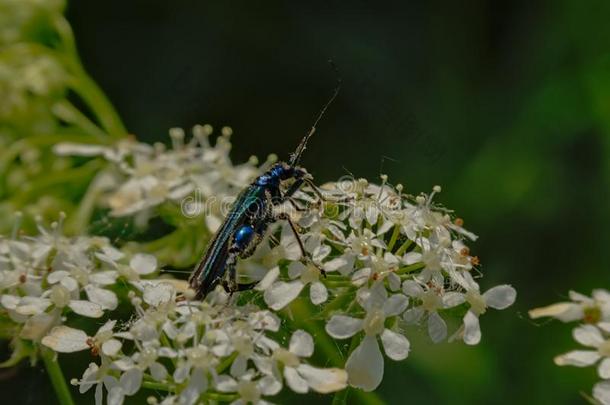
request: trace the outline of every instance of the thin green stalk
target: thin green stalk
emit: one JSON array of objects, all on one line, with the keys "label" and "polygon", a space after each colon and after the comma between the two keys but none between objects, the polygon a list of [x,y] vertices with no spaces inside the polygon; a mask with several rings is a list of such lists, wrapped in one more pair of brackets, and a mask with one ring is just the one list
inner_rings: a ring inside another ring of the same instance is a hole
[{"label": "thin green stalk", "polygon": [[61,405],[75,405],[71,395],[70,390],[67,384],[59,364],[53,351],[46,349],[41,349],[41,355],[57,397],[58,401]]},{"label": "thin green stalk", "polygon": [[[343,390],[336,393],[333,397],[332,405],[342,405],[347,404],[347,400],[351,389],[350,385]],[[357,346],[360,340],[357,336],[353,336],[351,340],[350,346],[346,354],[346,357],[350,357],[349,356]]]},{"label": "thin green stalk", "polygon": [[172,392],[173,391],[171,387],[169,385],[157,382],[152,381],[148,381],[144,380],[146,381],[142,381],[142,387],[148,389],[158,391],[168,392]]},{"label": "thin green stalk", "polygon": [[400,234],[401,227],[397,225],[395,225],[389,242],[387,246],[387,251],[391,252]]},{"label": "thin green stalk", "polygon": [[396,272],[396,274],[401,275],[410,273],[421,269],[425,267],[425,264],[421,262],[418,262],[413,264],[399,268]]},{"label": "thin green stalk", "polygon": [[400,256],[405,253],[412,243],[413,242],[409,239],[403,243],[396,252],[395,254],[396,256]]}]

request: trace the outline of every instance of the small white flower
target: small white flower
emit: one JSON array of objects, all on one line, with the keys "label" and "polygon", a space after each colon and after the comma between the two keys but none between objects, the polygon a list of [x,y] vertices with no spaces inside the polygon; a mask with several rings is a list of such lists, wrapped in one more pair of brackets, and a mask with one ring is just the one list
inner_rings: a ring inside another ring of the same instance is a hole
[{"label": "small white flower", "polygon": [[310,299],[313,304],[318,305],[324,303],[328,297],[327,289],[320,280],[321,274],[320,270],[313,264],[304,264],[300,262],[292,262],[289,266],[288,270],[291,281],[286,282],[282,281],[277,282],[271,285],[265,290],[264,295],[265,301],[270,308],[277,311],[283,308],[295,299],[306,286],[310,285]]},{"label": "small white flower", "polygon": [[116,356],[121,349],[122,344],[119,340],[115,339],[112,329],[114,328],[116,321],[112,320],[105,323],[96,333],[93,337],[89,337],[84,331],[65,326],[58,326],[52,329],[50,333],[42,339],[42,344],[57,352],[68,353],[91,349],[92,353],[101,354],[111,357]]},{"label": "small white flower", "polygon": [[288,350],[279,347],[274,350],[272,358],[276,361],[284,365],[283,375],[287,384],[294,392],[301,393],[307,393],[310,388],[319,393],[328,393],[338,391],[344,389],[347,383],[347,373],[343,370],[336,368],[317,368],[301,362],[301,358],[308,358],[313,354],[314,348],[314,341],[310,334],[302,330],[297,330],[292,334]]},{"label": "small white flower", "polygon": [[479,343],[481,338],[481,332],[479,322],[479,316],[485,313],[488,307],[500,310],[504,309],[510,306],[515,302],[516,296],[516,291],[512,286],[506,285],[495,286],[482,294],[479,291],[479,286],[468,272],[463,272],[462,285],[466,290],[466,294],[454,294],[452,305],[458,305],[462,302],[467,302],[470,307],[463,319],[463,325],[454,336],[461,336],[466,344],[471,345],[475,345]]},{"label": "small white flower", "polygon": [[562,302],[539,308],[536,308],[529,311],[530,317],[534,319],[542,317],[552,317],[564,322],[570,322],[578,320],[585,320],[588,322],[610,321],[610,293],[602,289],[593,290],[592,298],[576,292],[570,291],[569,295],[572,302]]},{"label": "small white flower", "polygon": [[365,319],[359,319],[347,316],[337,315],[332,317],[326,326],[326,330],[329,335],[338,339],[345,339],[353,336],[361,330],[365,331],[365,336],[361,343],[350,355],[346,363],[346,370],[349,376],[349,383],[353,386],[360,388],[366,391],[372,391],[380,384],[383,376],[384,361],[379,348],[376,337],[380,337],[387,356],[394,360],[404,360],[408,355],[410,344],[406,337],[384,327],[386,318],[402,314],[408,305],[408,298],[401,294],[395,294],[389,297],[382,282],[377,282],[369,289],[361,290],[359,300],[367,312]]},{"label": "small white flower", "polygon": [[607,380],[596,383],[593,389],[593,394],[594,398],[598,400],[602,405],[610,405],[610,380]]},{"label": "small white flower", "polygon": [[576,341],[584,346],[593,348],[596,350],[577,350],[555,357],[555,363],[560,366],[569,365],[580,367],[591,366],[599,361],[598,372],[599,376],[603,379],[610,379],[610,340],[603,337],[599,329],[592,325],[583,325],[574,329],[573,336]]},{"label": "small white flower", "polygon": [[217,390],[221,392],[233,392],[238,394],[239,398],[231,404],[236,405],[244,405],[248,404],[259,405],[265,405],[270,403],[263,399],[264,396],[272,396],[278,394],[282,387],[281,382],[269,375],[256,379],[255,373],[251,370],[249,370],[237,379],[226,375],[220,375],[216,380],[215,385]]},{"label": "small white flower", "polygon": [[419,323],[423,317],[427,314],[427,327],[429,336],[434,343],[438,343],[444,340],[447,335],[447,326],[445,322],[438,312],[439,310],[452,307],[459,304],[455,302],[450,302],[445,298],[449,295],[443,295],[443,291],[442,287],[431,288],[429,287],[425,289],[419,283],[414,280],[406,280],[403,284],[402,289],[405,295],[413,299],[419,300],[421,304],[408,309],[403,315],[404,320],[410,324]]}]

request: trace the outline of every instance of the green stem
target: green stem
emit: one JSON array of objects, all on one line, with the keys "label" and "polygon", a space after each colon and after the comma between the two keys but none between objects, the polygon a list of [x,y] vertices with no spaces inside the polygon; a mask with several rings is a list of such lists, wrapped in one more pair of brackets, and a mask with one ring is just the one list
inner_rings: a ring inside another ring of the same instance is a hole
[{"label": "green stem", "polygon": [[[332,405],[343,405],[348,403],[347,401],[351,388],[349,385],[345,389],[336,393],[333,398]],[[355,349],[360,341],[360,340],[357,336],[353,336],[351,340],[350,346],[347,352],[346,357],[348,357]]]},{"label": "green stem", "polygon": [[70,390],[67,384],[55,354],[53,351],[46,349],[41,349],[41,355],[57,397],[58,401],[61,405],[75,405],[71,395]]},{"label": "green stem", "polygon": [[389,242],[388,245],[387,251],[391,252],[400,234],[401,227],[397,225],[395,225]]},{"label": "green stem", "polygon": [[166,384],[161,383],[152,381],[142,381],[142,387],[147,389],[166,392],[171,392],[173,391],[171,387]]},{"label": "green stem", "polygon": [[413,242],[409,239],[403,243],[396,252],[395,255],[398,256],[402,256],[410,246],[412,243]]},{"label": "green stem", "polygon": [[421,262],[418,262],[413,264],[399,268],[396,272],[397,275],[401,275],[410,273],[421,269],[425,267],[425,264]]}]

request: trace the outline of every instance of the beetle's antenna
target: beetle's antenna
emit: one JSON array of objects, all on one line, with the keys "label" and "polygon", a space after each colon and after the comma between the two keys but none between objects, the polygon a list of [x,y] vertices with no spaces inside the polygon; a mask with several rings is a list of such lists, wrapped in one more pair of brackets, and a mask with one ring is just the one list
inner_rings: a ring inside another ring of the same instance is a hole
[{"label": "beetle's antenna", "polygon": [[294,153],[291,154],[289,163],[291,167],[292,166],[297,165],[303,153],[306,148],[307,143],[309,139],[315,132],[318,124],[324,115],[326,111],[338,95],[341,88],[342,80],[340,76],[337,68],[332,59],[328,61],[331,65],[337,76],[337,83],[333,93],[329,100],[326,103],[321,110],[308,134],[304,137],[298,146]]}]

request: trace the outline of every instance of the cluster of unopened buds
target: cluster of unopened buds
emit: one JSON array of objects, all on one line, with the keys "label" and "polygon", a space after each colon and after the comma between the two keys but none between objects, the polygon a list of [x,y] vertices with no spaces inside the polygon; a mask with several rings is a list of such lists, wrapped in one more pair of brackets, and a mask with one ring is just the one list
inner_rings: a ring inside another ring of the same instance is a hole
[{"label": "cluster of unopened buds", "polygon": [[531,318],[551,317],[564,322],[579,322],[578,326],[573,329],[572,334],[575,341],[587,348],[572,351],[555,357],[554,361],[558,366],[596,367],[600,381],[593,386],[593,398],[605,405],[610,404],[610,292],[603,289],[595,289],[590,297],[571,290],[569,294],[570,301],[561,302],[544,307],[534,309],[529,312]]}]

